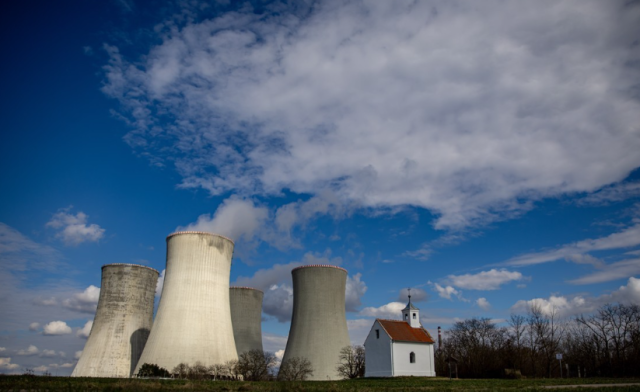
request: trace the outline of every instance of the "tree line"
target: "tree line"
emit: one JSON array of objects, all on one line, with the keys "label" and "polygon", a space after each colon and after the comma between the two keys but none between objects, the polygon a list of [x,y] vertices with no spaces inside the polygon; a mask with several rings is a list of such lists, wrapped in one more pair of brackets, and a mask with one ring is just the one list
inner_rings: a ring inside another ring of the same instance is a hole
[{"label": "tree line", "polygon": [[[278,365],[277,358],[273,353],[255,349],[241,354],[237,360],[227,361],[226,363],[207,366],[198,361],[194,364],[180,363],[170,371],[155,364],[144,363],[135,376],[143,378],[171,378],[197,380],[234,380],[257,381],[304,381],[314,373],[311,363],[308,359],[300,357],[289,358]],[[336,365],[337,372],[345,379],[364,376],[364,346],[345,346],[340,352],[339,360]]]},{"label": "tree line", "polygon": [[[466,378],[514,377],[560,377],[582,377],[603,376],[612,377],[640,377],[640,307],[636,305],[608,304],[603,306],[590,316],[580,316],[569,320],[559,321],[556,312],[546,313],[538,306],[531,306],[526,315],[512,314],[506,327],[499,327],[488,318],[475,318],[457,322],[446,332],[441,345],[436,351],[436,374],[445,376],[457,366],[458,376]],[[562,366],[556,355],[562,353]]]}]

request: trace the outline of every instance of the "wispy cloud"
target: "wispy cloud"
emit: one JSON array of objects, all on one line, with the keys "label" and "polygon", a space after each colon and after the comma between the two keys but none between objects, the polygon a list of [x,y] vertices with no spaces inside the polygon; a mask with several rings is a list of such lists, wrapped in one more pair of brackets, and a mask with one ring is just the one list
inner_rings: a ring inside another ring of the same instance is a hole
[{"label": "wispy cloud", "polygon": [[58,230],[56,236],[61,239],[67,245],[76,246],[84,242],[96,242],[103,238],[105,230],[96,224],[87,224],[88,217],[85,213],[79,212],[74,215],[69,211],[73,208],[71,206],[59,210],[45,226]]},{"label": "wispy cloud", "polygon": [[501,285],[514,281],[519,281],[525,278],[520,272],[514,271],[492,269],[488,271],[483,271],[476,274],[450,275],[445,280],[451,285],[462,289],[481,290],[495,290],[499,289]]},{"label": "wispy cloud", "polygon": [[614,263],[604,266],[601,270],[573,280],[570,280],[569,283],[576,284],[589,284],[606,282],[619,279],[625,279],[631,276],[640,275],[640,258],[635,258]]},{"label": "wispy cloud", "polygon": [[36,269],[40,268],[47,269],[52,269],[58,265],[62,255],[55,249],[49,246],[37,243],[25,236],[17,230],[1,222],[0,223],[0,257],[2,261],[0,268],[5,268],[14,271],[23,271],[27,269]]},{"label": "wispy cloud", "polygon": [[182,186],[202,188],[213,194],[227,193],[279,195],[283,189],[313,195],[323,189],[333,189],[340,198],[374,208],[412,205],[429,209],[436,215],[435,228],[458,229],[516,216],[533,207],[529,201],[569,193],[594,191],[622,178],[640,164],[638,132],[640,104],[629,92],[640,77],[640,69],[629,66],[631,38],[636,28],[638,7],[635,3],[588,1],[555,3],[541,8],[537,3],[484,2],[482,6],[458,1],[435,3],[340,2],[328,0],[301,11],[304,6],[266,10],[268,17],[247,7],[212,19],[185,18],[168,21],[158,38],[160,43],[130,60],[110,45],[104,92],[120,100],[130,124],[135,128],[126,138],[132,146],[160,162],[169,154],[183,178]]},{"label": "wispy cloud", "polygon": [[[585,259],[579,256],[589,252],[628,248],[640,245],[640,224],[637,223],[632,226],[626,228],[620,231],[607,236],[594,239],[588,239],[573,243],[564,245],[556,249],[540,252],[528,253],[511,259],[504,263],[504,265],[519,266],[534,265],[564,259],[580,263],[584,263]],[[588,263],[601,267],[602,265],[596,261],[592,260]]]}]

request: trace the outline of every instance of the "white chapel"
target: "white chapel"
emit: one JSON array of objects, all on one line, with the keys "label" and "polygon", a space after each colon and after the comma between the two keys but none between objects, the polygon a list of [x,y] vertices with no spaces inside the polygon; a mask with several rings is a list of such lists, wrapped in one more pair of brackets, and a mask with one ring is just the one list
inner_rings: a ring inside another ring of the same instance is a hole
[{"label": "white chapel", "polygon": [[365,341],[365,377],[387,377],[410,376],[435,377],[434,350],[434,342],[427,330],[422,327],[419,316],[419,310],[411,302],[411,297],[409,294],[409,302],[402,312],[403,320],[376,319]]}]

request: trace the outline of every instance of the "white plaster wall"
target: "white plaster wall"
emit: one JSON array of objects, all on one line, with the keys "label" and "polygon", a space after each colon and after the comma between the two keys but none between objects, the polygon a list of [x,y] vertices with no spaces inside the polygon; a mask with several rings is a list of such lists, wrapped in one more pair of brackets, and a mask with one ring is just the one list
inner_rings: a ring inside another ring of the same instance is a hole
[{"label": "white plaster wall", "polygon": [[[393,376],[392,372],[391,351],[391,340],[378,321],[375,321],[369,334],[365,341],[365,377],[389,377]],[[380,330],[379,339],[376,338],[376,329]]]},{"label": "white plaster wall", "polygon": [[[393,345],[394,372],[393,376],[414,376],[435,377],[434,362],[434,357],[433,344],[421,344],[402,342],[394,342]],[[416,359],[415,363],[410,363],[410,352],[416,353]]]}]

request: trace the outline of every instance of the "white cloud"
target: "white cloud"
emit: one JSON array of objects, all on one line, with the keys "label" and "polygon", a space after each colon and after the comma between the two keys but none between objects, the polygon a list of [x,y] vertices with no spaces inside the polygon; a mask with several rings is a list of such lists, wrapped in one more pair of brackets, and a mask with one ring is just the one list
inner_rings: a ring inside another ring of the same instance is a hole
[{"label": "white cloud", "polygon": [[576,284],[588,284],[606,282],[614,280],[621,279],[640,274],[640,258],[625,260],[604,266],[602,270],[593,273],[573,280],[570,280],[569,283]]},{"label": "white cloud", "polygon": [[89,285],[82,293],[78,293],[74,294],[72,298],[67,299],[62,302],[63,306],[67,308],[86,313],[95,313],[99,299],[100,293],[100,288],[93,285]]},{"label": "white cloud", "polygon": [[80,358],[82,354],[82,350],[78,351],[76,351],[74,355],[74,359],[80,359]]},{"label": "white cloud", "polygon": [[40,325],[39,323],[35,322],[34,322],[29,325],[29,330],[32,331],[37,331],[39,329]]},{"label": "white cloud", "polygon": [[57,355],[55,350],[52,350],[44,349],[40,355],[42,357],[54,357]]},{"label": "white cloud", "polygon": [[11,358],[9,357],[0,357],[0,369],[14,370],[20,367],[20,365],[11,363]]},{"label": "white cloud", "polygon": [[466,301],[463,297],[461,292],[455,289],[454,287],[450,286],[445,286],[445,287],[438,285],[440,284],[434,283],[436,284],[433,284],[435,290],[441,298],[443,298],[451,300],[451,296],[454,295],[459,299],[463,301]]},{"label": "white cloud", "polygon": [[19,350],[17,353],[17,355],[24,356],[29,356],[36,355],[39,353],[39,349],[35,346],[34,345],[30,345],[27,349]]},{"label": "white cloud", "polygon": [[45,226],[59,230],[56,237],[61,238],[66,245],[75,246],[85,242],[96,242],[103,238],[105,230],[96,224],[87,224],[88,216],[82,212],[78,212],[76,215],[70,214],[71,206],[59,210]]},{"label": "white cloud", "polygon": [[580,295],[568,296],[552,295],[548,298],[536,298],[529,300],[522,300],[518,301],[512,306],[511,310],[517,312],[525,312],[532,306],[538,306],[545,314],[550,315],[554,312],[560,317],[574,316],[579,314],[592,312],[602,305],[609,303],[636,304],[640,304],[640,279],[629,277],[627,284],[612,292],[598,297],[591,297]]},{"label": "white cloud", "polygon": [[[475,274],[453,275],[449,275],[446,280],[451,285],[459,288],[475,290],[494,290],[499,289],[501,285],[513,281],[517,281],[523,279],[521,272],[510,271],[503,269],[500,270],[492,269],[491,270],[482,272]],[[449,296],[444,298],[450,298],[450,293]]]},{"label": "white cloud", "polygon": [[44,326],[43,334],[51,336],[56,335],[70,334],[72,331],[70,327],[63,321],[52,321]]},{"label": "white cloud", "polygon": [[279,363],[280,362],[281,362],[283,358],[285,349],[281,349],[279,350],[278,350],[274,353]]},{"label": "white cloud", "polygon": [[379,307],[366,307],[359,312],[358,314],[362,316],[389,319],[401,319],[402,316],[401,311],[406,307],[406,303],[398,302],[393,302],[386,304]]},{"label": "white cloud", "polygon": [[489,310],[491,306],[487,299],[482,297],[483,298],[479,298],[476,300],[476,304],[482,309],[485,310]]},{"label": "white cloud", "polygon": [[160,297],[162,293],[165,277],[165,275],[166,269],[163,269],[159,276],[156,287],[155,294],[156,297]]},{"label": "white cloud", "polygon": [[640,106],[632,91],[640,77],[639,67],[630,66],[639,56],[631,49],[640,9],[635,3],[584,1],[551,3],[542,8],[538,3],[470,2],[344,2],[328,0],[305,10],[304,6],[284,7],[266,17],[249,8],[194,23],[195,18],[168,21],[157,37],[160,43],[129,61],[113,46],[104,47],[110,55],[103,92],[120,100],[134,129],[126,138],[132,147],[143,150],[157,163],[170,155],[183,178],[182,187],[201,187],[213,194],[227,193],[279,195],[282,190],[314,195],[321,189],[333,189],[341,199],[372,207],[415,205],[437,213],[436,227],[457,229],[513,216],[533,207],[528,201],[575,192],[592,192],[624,178],[640,164],[638,130]]},{"label": "white cloud", "polygon": [[2,352],[6,351],[6,348],[4,347],[0,347],[0,352]]},{"label": "white cloud", "polygon": [[76,332],[76,335],[85,339],[89,337],[92,328],[93,322],[93,320],[90,320],[85,323],[85,325]]},{"label": "white cloud", "polygon": [[617,183],[603,188],[583,198],[578,200],[578,204],[583,204],[587,205],[596,204],[598,205],[613,202],[620,201],[639,196],[640,194],[640,181],[632,182]]},{"label": "white cloud", "polygon": [[183,227],[179,227],[178,230],[188,230],[212,232],[226,236],[236,241],[264,241],[279,249],[293,248],[299,248],[300,244],[293,234],[295,228],[305,228],[308,222],[320,215],[331,214],[335,219],[346,215],[346,208],[340,204],[336,195],[329,191],[324,191],[307,200],[289,203],[271,211],[265,206],[258,205],[252,200],[233,196],[223,201],[212,216],[208,214],[201,215],[196,222]]},{"label": "white cloud", "polygon": [[370,319],[356,319],[354,320],[347,320],[347,325],[349,333],[351,344],[359,345],[363,344],[374,322]]},{"label": "white cloud", "polygon": [[[505,264],[508,265],[519,266],[532,265],[564,259],[571,261],[585,262],[576,255],[581,255],[593,251],[600,251],[616,249],[627,248],[640,245],[640,223],[637,223],[632,226],[626,228],[618,232],[613,233],[607,236],[594,239],[588,239],[569,244],[564,245],[556,249],[542,252],[537,252],[525,254],[508,260]],[[591,264],[600,267],[600,264],[592,261]]]},{"label": "white cloud", "polygon": [[358,273],[352,276],[347,276],[345,299],[346,311],[351,312],[356,312],[361,304],[361,297],[366,293],[367,289],[365,282],[361,281],[361,273]]},{"label": "white cloud", "polygon": [[253,240],[268,219],[269,213],[267,207],[256,206],[253,201],[246,199],[241,199],[236,197],[232,197],[225,200],[218,208],[213,216],[206,214],[200,216],[196,222],[184,227],[179,227],[178,230],[189,230],[210,232],[226,236],[235,241],[242,239],[249,241]]}]

